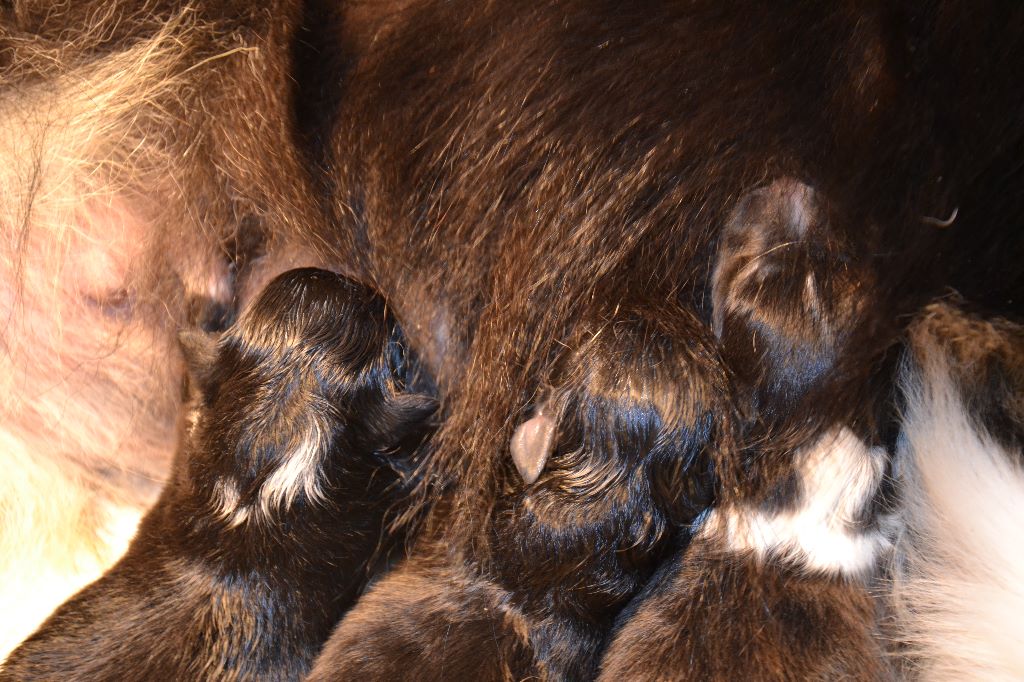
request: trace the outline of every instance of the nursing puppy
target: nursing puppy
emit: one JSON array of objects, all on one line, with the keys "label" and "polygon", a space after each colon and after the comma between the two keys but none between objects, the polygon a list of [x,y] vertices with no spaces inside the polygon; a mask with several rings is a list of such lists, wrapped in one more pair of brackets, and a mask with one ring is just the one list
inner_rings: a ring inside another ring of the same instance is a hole
[{"label": "nursing puppy", "polygon": [[[117,369],[154,366],[146,333],[130,336],[152,311],[165,342],[194,298],[235,303],[230,281],[246,283],[247,262],[282,263],[273,243],[297,238],[339,270],[375,284],[399,315],[411,345],[436,369],[450,406],[417,500],[426,508],[439,488],[447,497],[432,521],[439,547],[420,557],[487,581],[494,501],[518,480],[507,453],[516,415],[538,401],[538,386],[595,295],[637,306],[668,300],[709,322],[708,266],[723,218],[743,191],[778,176],[812,178],[859,228],[845,236],[885,260],[883,299],[933,298],[937,287],[966,284],[998,306],[1021,300],[1020,232],[1009,229],[1023,214],[1021,61],[1024,11],[1012,3],[951,1],[752,4],[704,0],[628,4],[572,0],[482,4],[473,0],[230,2],[17,0],[4,6],[4,124],[5,235],[4,290],[14,321],[49,321],[5,327],[13,401],[2,422],[15,445],[5,450],[4,517],[4,595],[40,594],[27,581],[50,585],[51,557],[26,556],[25,548],[56,547],[62,559],[104,525],[105,504],[79,529],[77,509],[54,492],[54,471],[79,500],[90,498],[79,471],[101,480],[113,470],[89,436],[117,438],[143,397],[166,396],[166,375],[152,381]],[[117,269],[85,266],[65,316],[41,292],[61,291],[51,270],[68,253],[90,255],[85,243],[120,264],[131,263],[127,289]],[[127,463],[151,462],[154,480],[167,473],[160,447],[173,441],[164,427],[145,452],[124,446]],[[141,356],[110,356],[67,333],[100,330]],[[78,371],[57,395],[33,379],[61,375],[54,366],[84,348]],[[156,486],[145,476],[102,485],[103,500]],[[715,472],[735,492],[741,479],[726,469]],[[166,427],[177,406],[172,402],[156,411]],[[173,377],[177,368],[157,354],[155,366]]]},{"label": "nursing puppy", "polygon": [[757,679],[883,679],[889,675],[876,633],[874,605],[867,588],[886,544],[871,504],[878,497],[887,459],[884,448],[868,446],[862,434],[873,426],[856,402],[858,391],[843,392],[845,363],[855,357],[858,378],[873,357],[861,336],[875,300],[871,272],[843,242],[830,222],[827,205],[817,191],[793,179],[781,179],[742,198],[723,232],[713,278],[714,323],[727,360],[735,371],[747,421],[742,438],[745,477],[739,490],[724,489],[714,509],[699,520],[693,542],[669,561],[641,596],[620,616],[618,630],[603,662],[601,679],[716,680]]},{"label": "nursing puppy", "polygon": [[618,610],[637,592],[662,556],[688,538],[678,532],[709,504],[713,492],[712,453],[730,413],[727,378],[705,328],[680,307],[651,302],[643,307],[603,310],[591,316],[571,339],[529,418],[516,429],[507,455],[520,474],[494,501],[486,574],[476,575],[471,567],[445,565],[422,550],[375,586],[340,625],[317,664],[310,679],[520,679],[531,676],[547,679],[593,679],[606,634]]},{"label": "nursing puppy", "polygon": [[388,532],[388,512],[400,497],[404,476],[414,468],[413,452],[425,434],[434,405],[430,398],[409,392],[414,376],[394,322],[381,299],[356,283],[323,270],[301,269],[277,277],[219,340],[192,333],[184,337],[193,394],[172,476],[155,507],[145,517],[125,557],[105,575],[65,604],[3,664],[0,679],[139,680],[174,678],[201,680],[298,679],[306,672],[324,640],[396,541]]}]

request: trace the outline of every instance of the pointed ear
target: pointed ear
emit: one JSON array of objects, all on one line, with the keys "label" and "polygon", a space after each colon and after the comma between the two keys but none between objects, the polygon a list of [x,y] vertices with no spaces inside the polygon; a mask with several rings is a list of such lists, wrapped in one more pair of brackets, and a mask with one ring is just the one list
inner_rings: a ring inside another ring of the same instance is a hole
[{"label": "pointed ear", "polygon": [[553,449],[554,434],[556,425],[554,420],[546,412],[547,407],[541,407],[533,417],[518,426],[513,435],[510,447],[512,457],[516,467],[524,481],[528,485],[535,482],[543,470],[547,460]]},{"label": "pointed ear", "polygon": [[190,378],[201,391],[205,391],[217,357],[217,335],[193,329],[188,329],[178,332],[179,346],[185,361],[187,371]]}]

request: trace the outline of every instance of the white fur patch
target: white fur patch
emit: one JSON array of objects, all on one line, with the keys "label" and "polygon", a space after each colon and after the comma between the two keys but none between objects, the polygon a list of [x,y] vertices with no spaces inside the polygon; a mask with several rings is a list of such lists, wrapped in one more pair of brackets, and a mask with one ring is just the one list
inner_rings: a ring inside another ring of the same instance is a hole
[{"label": "white fur patch", "polygon": [[325,495],[319,484],[320,465],[329,443],[323,427],[314,421],[310,425],[306,436],[287,453],[280,457],[280,462],[260,487],[256,509],[240,503],[240,495],[237,485],[229,479],[218,480],[214,487],[213,502],[215,515],[234,529],[249,520],[254,512],[264,519],[270,519],[277,512],[289,509],[300,495],[313,504],[323,502]]},{"label": "white fur patch", "polygon": [[945,367],[939,359],[920,377],[912,377],[899,457],[903,531],[896,544],[897,565],[894,574],[894,604],[902,638],[917,661],[923,678],[931,680],[1024,680],[1024,473],[1019,465],[1021,452],[1008,452],[973,425]]},{"label": "white fur patch", "polygon": [[229,527],[234,528],[248,520],[250,512],[247,506],[239,506],[240,495],[237,487],[234,482],[224,479],[219,479],[214,486],[214,497],[216,505],[215,513],[219,518],[227,523]]},{"label": "white fur patch", "polygon": [[702,529],[702,534],[724,541],[728,549],[735,552],[751,552],[761,561],[772,555],[811,570],[853,576],[865,576],[874,569],[880,552],[888,543],[880,530],[857,530],[857,518],[877,491],[884,472],[885,456],[881,448],[869,448],[846,427],[823,437],[816,445],[796,457],[801,487],[801,496],[798,508],[773,514],[757,509],[740,506],[712,510]]},{"label": "white fur patch", "polygon": [[320,462],[327,444],[322,428],[313,421],[306,436],[289,454],[284,457],[284,461],[265,482],[260,490],[259,501],[260,509],[264,515],[269,516],[276,510],[289,508],[297,496],[301,494],[310,502],[318,502],[324,499],[323,491],[319,487]]}]

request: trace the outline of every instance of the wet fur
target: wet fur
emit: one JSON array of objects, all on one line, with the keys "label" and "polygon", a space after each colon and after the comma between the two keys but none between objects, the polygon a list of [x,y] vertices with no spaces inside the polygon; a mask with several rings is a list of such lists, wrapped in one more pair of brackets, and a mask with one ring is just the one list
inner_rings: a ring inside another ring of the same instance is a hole
[{"label": "wet fur", "polygon": [[[828,377],[770,406],[779,416],[766,457],[723,456],[716,471],[721,503],[768,499],[786,480],[793,453],[835,424],[851,423],[863,439],[878,440],[885,421],[872,414],[885,393],[886,349],[899,338],[899,316],[963,275],[933,256],[951,237],[920,217],[951,214],[956,196],[979,190],[973,163],[948,163],[961,152],[937,143],[946,124],[967,132],[964,122],[926,120],[924,89],[959,86],[955,70],[941,76],[919,51],[922,39],[938,52],[946,37],[942,12],[918,25],[899,9],[856,15],[806,4],[783,13],[747,8],[742,16],[716,2],[642,8],[628,14],[605,6],[534,3],[509,12],[496,5],[466,7],[451,3],[414,6],[379,30],[370,49],[352,66],[337,117],[333,154],[360,161],[338,167],[336,208],[339,222],[350,226],[358,252],[335,251],[339,260],[358,260],[393,301],[421,347],[442,348],[437,373],[450,407],[426,481],[453,483],[450,499],[437,514],[436,536],[425,538],[416,561],[477,575],[481,584],[507,583],[501,572],[503,535],[491,533],[507,492],[519,480],[506,452],[514,428],[540,399],[544,378],[596,300],[627,307],[637,299],[667,298],[711,321],[709,261],[739,198],[782,177],[800,179],[825,197],[829,231],[805,257],[833,266],[821,284],[846,288],[866,283],[871,315],[844,318]],[[404,648],[401,631],[363,642],[343,622],[339,675]],[[446,654],[427,651],[413,656],[430,670],[441,670]],[[959,210],[957,231],[971,224],[988,234],[1001,228],[976,224],[987,208],[968,218]],[[1020,101],[995,106],[1006,118],[997,128],[1019,119]],[[945,170],[940,187],[920,173],[937,165]],[[816,62],[807,55],[838,52],[843,58]],[[749,378],[752,393],[775,377]],[[512,674],[546,674],[539,665]],[[349,618],[366,623],[359,604]],[[688,49],[694,44],[723,46],[712,50]],[[535,646],[542,664],[547,640]],[[1006,34],[1019,41],[1019,23]],[[825,294],[825,305],[846,305]]]}]

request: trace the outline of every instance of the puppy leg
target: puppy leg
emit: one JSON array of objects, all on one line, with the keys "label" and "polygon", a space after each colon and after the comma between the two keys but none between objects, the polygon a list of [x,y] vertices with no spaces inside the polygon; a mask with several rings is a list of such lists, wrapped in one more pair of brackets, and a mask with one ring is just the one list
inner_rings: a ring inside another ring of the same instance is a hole
[{"label": "puppy leg", "polygon": [[0,675],[2,679],[137,680],[164,679],[228,680],[301,678],[337,620],[367,582],[375,554],[388,550],[387,513],[398,498],[402,473],[428,427],[434,401],[407,391],[410,372],[394,320],[387,315],[383,301],[363,287],[324,270],[296,270],[275,278],[220,340],[192,334],[182,340],[192,369],[193,397],[171,479],[156,506],[147,515],[125,557],[103,577],[63,606],[9,658]]}]

